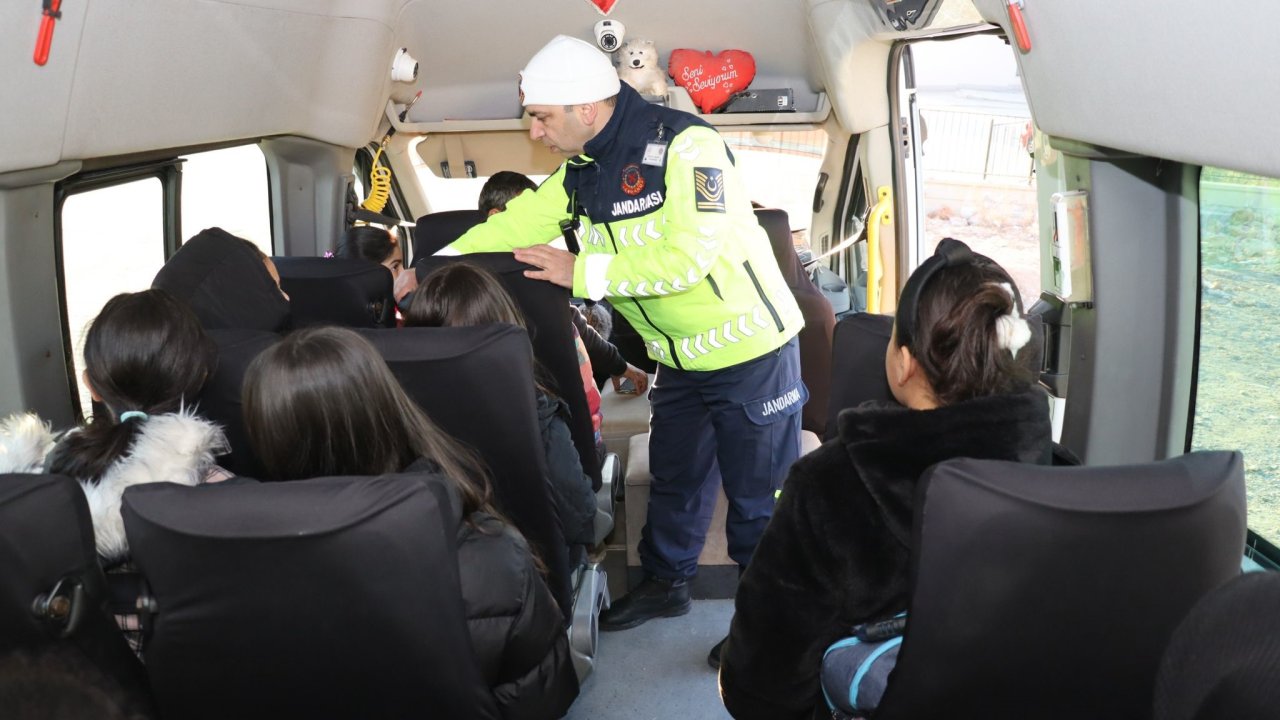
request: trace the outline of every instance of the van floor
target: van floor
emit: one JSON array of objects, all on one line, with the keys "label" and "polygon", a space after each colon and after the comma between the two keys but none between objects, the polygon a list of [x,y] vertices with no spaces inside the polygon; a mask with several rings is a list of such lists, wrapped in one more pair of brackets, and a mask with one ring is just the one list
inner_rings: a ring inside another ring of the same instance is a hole
[{"label": "van floor", "polygon": [[709,650],[726,635],[733,610],[733,600],[695,600],[689,614],[676,618],[654,620],[632,629],[619,632],[600,633],[596,668],[584,684],[578,699],[571,708],[565,720],[655,719],[720,720],[730,717],[719,700],[716,672],[706,663]]}]

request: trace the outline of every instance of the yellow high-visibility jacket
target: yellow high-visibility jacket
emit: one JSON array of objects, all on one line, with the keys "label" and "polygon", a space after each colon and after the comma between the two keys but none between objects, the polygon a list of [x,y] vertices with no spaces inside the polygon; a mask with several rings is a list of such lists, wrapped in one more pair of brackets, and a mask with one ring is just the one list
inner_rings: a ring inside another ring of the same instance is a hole
[{"label": "yellow high-visibility jacket", "polygon": [[500,251],[550,242],[562,235],[562,222],[577,219],[580,250],[574,269],[574,295],[607,300],[641,333],[650,356],[664,365],[695,371],[718,370],[750,360],[781,346],[799,331],[804,321],[773,256],[767,236],[758,223],[745,188],[722,139],[713,128],[690,114],[649,104],[624,83],[612,118],[580,155],[568,160],[534,192],[524,193],[450,246],[460,253]]}]

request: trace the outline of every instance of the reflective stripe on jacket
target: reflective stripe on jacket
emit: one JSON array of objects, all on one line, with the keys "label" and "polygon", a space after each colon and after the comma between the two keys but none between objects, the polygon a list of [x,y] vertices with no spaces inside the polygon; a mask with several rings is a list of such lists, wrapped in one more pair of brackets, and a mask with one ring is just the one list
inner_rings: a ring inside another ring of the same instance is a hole
[{"label": "reflective stripe on jacket", "polygon": [[[662,364],[694,371],[718,370],[747,361],[781,346],[804,325],[801,314],[774,260],[767,236],[755,218],[747,191],[718,132],[694,116],[647,103],[624,83],[612,118],[580,155],[567,161],[536,190],[513,199],[506,209],[463,235],[452,247],[462,253],[506,250],[549,242],[561,236],[561,221],[579,215],[580,253],[574,267],[574,294],[583,297],[607,297],[644,338],[649,355]],[[655,164],[644,164],[646,150],[654,143],[668,143]]]}]

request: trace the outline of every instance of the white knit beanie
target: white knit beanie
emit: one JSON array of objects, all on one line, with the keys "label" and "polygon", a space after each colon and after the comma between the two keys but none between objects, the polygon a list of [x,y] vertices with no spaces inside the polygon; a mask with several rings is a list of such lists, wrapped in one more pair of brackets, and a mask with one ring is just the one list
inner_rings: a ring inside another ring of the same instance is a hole
[{"label": "white knit beanie", "polygon": [[614,96],[619,92],[620,82],[617,72],[609,58],[591,44],[576,38],[558,35],[534,55],[521,73],[520,87],[523,105],[574,105],[594,102]]}]

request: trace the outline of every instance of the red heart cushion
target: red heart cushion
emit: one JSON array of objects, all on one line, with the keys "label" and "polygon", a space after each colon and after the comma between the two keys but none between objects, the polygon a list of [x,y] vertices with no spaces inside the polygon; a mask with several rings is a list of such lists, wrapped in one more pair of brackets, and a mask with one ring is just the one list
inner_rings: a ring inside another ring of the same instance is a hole
[{"label": "red heart cushion", "polygon": [[603,14],[607,15],[611,11],[617,0],[587,0],[590,2]]},{"label": "red heart cushion", "polygon": [[688,49],[676,49],[671,52],[667,71],[677,84],[685,88],[693,101],[703,113],[709,113],[723,106],[737,93],[746,89],[754,78],[756,70],[754,60],[749,53],[739,50],[726,50],[715,56],[709,51],[700,51]]}]

